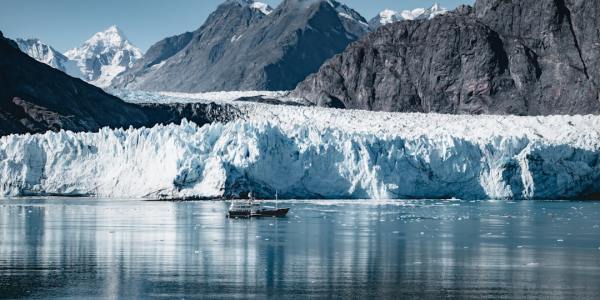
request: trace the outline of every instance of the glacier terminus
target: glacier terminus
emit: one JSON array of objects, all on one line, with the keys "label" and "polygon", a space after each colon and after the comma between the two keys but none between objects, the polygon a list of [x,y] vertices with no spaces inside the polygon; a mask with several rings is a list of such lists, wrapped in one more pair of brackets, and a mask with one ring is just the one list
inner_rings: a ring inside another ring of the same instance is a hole
[{"label": "glacier terminus", "polygon": [[[471,199],[567,199],[589,197],[600,193],[600,118],[595,116],[560,116],[538,117],[496,116],[464,116],[370,112],[309,107],[294,107],[250,103],[236,105],[240,111],[239,120],[228,123],[215,123],[200,127],[190,122],[137,129],[103,129],[95,133],[52,132],[34,135],[10,135],[0,139],[0,196],[84,196],[156,199],[233,198],[252,190],[261,198],[274,198],[276,191],[283,197],[291,199],[396,199],[400,198]],[[135,93],[131,93],[130,99],[140,98]]]}]

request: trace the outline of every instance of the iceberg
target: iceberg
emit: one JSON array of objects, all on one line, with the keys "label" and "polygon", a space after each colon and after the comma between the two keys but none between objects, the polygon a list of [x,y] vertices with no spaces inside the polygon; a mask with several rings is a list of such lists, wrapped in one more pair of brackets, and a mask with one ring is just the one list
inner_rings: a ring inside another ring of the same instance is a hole
[{"label": "iceberg", "polygon": [[0,197],[33,196],[87,196],[117,198],[172,199],[233,198],[250,191],[262,198],[280,197],[291,199],[411,199],[416,198],[439,199],[554,199],[577,198],[600,194],[600,118],[592,116],[523,117],[479,116],[452,116],[429,114],[394,114],[315,108],[279,107],[250,104],[242,106],[247,116],[227,124],[215,123],[201,127],[184,120],[181,124],[159,125],[152,128],[106,129],[91,133],[55,132],[33,135],[11,135],[0,138]]}]

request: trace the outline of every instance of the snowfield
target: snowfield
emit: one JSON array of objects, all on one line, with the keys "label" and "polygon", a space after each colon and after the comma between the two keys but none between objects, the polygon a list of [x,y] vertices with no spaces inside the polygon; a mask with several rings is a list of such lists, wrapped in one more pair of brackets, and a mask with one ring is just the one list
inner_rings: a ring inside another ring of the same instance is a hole
[{"label": "snowfield", "polygon": [[[103,197],[163,199],[235,197],[251,190],[261,197],[274,197],[276,190],[280,197],[303,199],[314,198],[373,199],[425,198],[498,199],[552,199],[575,198],[600,194],[600,116],[518,117],[383,113],[310,107],[277,106],[253,103],[235,103],[243,113],[242,119],[226,124],[214,124],[201,127],[185,121],[180,124],[138,129],[116,130],[104,129],[95,133],[78,133],[64,132],[35,135],[12,135],[0,139],[0,196],[55,195],[82,195]],[[190,101],[193,96],[177,95]],[[220,100],[229,101],[223,94]]]},{"label": "snowfield", "polygon": [[167,92],[155,92],[135,91],[116,89],[106,91],[128,102],[137,104],[150,103],[159,103],[163,104],[178,103],[208,103],[212,102],[221,103],[229,103],[233,102],[237,99],[244,97],[249,97],[262,96],[271,98],[282,99],[290,92],[284,91],[241,91],[219,92],[210,92],[190,94],[189,93]]}]

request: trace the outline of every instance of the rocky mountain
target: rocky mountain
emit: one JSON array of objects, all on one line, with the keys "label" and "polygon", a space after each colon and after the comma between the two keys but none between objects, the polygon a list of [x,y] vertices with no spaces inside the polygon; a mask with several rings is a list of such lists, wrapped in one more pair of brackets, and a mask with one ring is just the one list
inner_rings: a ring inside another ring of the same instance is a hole
[{"label": "rocky mountain", "polygon": [[82,75],[75,63],[52,47],[44,43],[38,39],[16,39],[16,42],[20,50],[33,58],[54,68],[62,71],[74,77],[81,77]]},{"label": "rocky mountain", "polygon": [[134,65],[134,63],[142,57],[142,52],[128,41],[124,33],[116,26],[112,26],[104,31],[96,33],[81,46],[70,50],[65,53],[66,57],[75,62],[81,73],[81,78],[90,83],[100,87],[105,87],[109,86],[113,79],[118,75]]},{"label": "rocky mountain", "polygon": [[447,14],[448,10],[435,3],[432,7],[428,8],[419,8],[411,10],[406,10],[399,12],[393,10],[387,9],[382,11],[375,17],[369,21],[369,25],[374,29],[375,29],[381,26],[405,20],[420,20],[431,19],[439,15]]},{"label": "rocky mountain", "polygon": [[178,122],[184,117],[202,124],[210,121],[227,119],[236,113],[225,106],[219,106],[198,104],[178,105],[160,105],[140,106],[126,103],[119,99],[106,93],[101,89],[37,61],[19,50],[18,45],[11,40],[4,38],[0,31],[0,136],[17,133],[35,133],[50,130],[95,131],[102,127],[152,126],[158,123]]},{"label": "rocky mountain", "polygon": [[341,21],[345,29],[351,34],[357,36],[363,36],[371,31],[371,29],[366,19],[356,11],[348,6],[336,1],[329,1],[329,4],[337,11]]},{"label": "rocky mountain", "polygon": [[227,0],[212,13],[204,24],[196,31],[169,38],[159,42],[150,49],[147,55],[129,70],[114,80],[113,87],[119,88],[189,92],[240,90],[280,90],[291,89],[308,75],[316,71],[324,61],[345,49],[347,45],[369,31],[367,22],[357,13],[346,6],[332,0],[284,0],[275,10],[265,9],[263,5],[250,0]]},{"label": "rocky mountain", "polygon": [[318,72],[299,84],[292,95],[325,106],[387,111],[492,114],[546,115],[553,114],[600,114],[600,63],[598,25],[600,18],[600,2],[593,0],[511,0],[477,0],[474,7],[461,6],[453,12],[433,19],[396,23],[381,27],[324,64]]}]

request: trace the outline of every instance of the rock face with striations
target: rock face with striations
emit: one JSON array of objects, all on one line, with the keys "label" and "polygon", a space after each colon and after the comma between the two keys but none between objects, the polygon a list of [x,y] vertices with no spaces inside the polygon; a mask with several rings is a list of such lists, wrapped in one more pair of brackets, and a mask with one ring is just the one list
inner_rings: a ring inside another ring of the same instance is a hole
[{"label": "rock face with striations", "polygon": [[343,53],[326,62],[320,70],[298,85],[291,95],[325,106],[387,111],[414,112],[433,112],[457,114],[509,114],[532,115],[600,113],[600,36],[598,32],[600,17],[600,2],[593,0],[477,0],[474,7],[463,6],[448,14],[431,20],[407,21],[384,26],[352,45]]},{"label": "rock face with striations", "polygon": [[100,89],[35,60],[19,50],[16,42],[4,38],[0,31],[0,136],[12,134],[45,132],[51,130],[93,131],[103,127],[153,126],[157,123],[179,122],[183,117],[200,124],[215,121],[222,121],[236,117],[236,111],[227,105],[223,106],[198,104],[164,105],[152,105],[142,106],[126,103]]},{"label": "rock face with striations", "polygon": [[343,51],[349,44],[368,32],[368,24],[358,13],[335,1],[319,0],[286,0],[274,10],[264,9],[264,6],[250,0],[228,0],[220,6],[197,31],[170,38],[162,41],[152,47],[146,56],[131,69],[113,81],[113,87],[155,91],[199,92],[237,90],[291,90],[308,75],[317,71],[324,61]]}]

